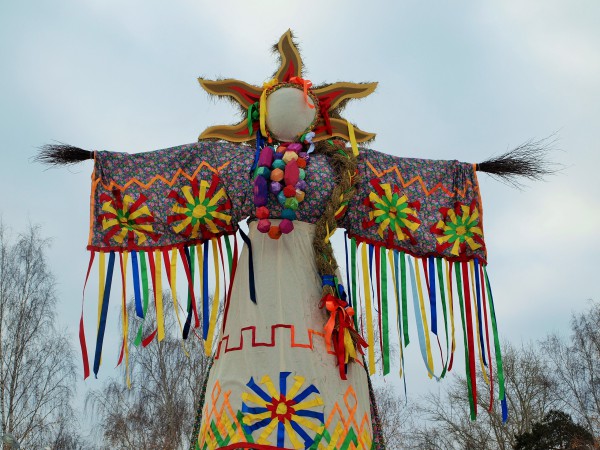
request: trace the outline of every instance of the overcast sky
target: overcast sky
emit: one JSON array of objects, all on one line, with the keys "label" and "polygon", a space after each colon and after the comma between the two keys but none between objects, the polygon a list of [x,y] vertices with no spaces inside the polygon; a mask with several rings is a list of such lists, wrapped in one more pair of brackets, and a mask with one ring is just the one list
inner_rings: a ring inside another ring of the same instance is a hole
[{"label": "overcast sky", "polygon": [[[301,46],[308,78],[316,84],[337,81],[379,81],[377,92],[362,101],[350,104],[344,116],[377,136],[372,148],[400,156],[477,162],[528,140],[557,134],[556,151],[551,158],[565,166],[564,172],[543,182],[529,183],[524,191],[515,190],[481,175],[489,264],[502,337],[517,343],[538,339],[553,331],[567,333],[571,313],[585,311],[588,299],[599,300],[600,204],[600,4],[596,1],[519,0],[446,2],[329,0],[304,2],[260,1],[55,0],[51,1],[3,1],[0,5],[0,214],[15,233],[31,222],[42,225],[44,234],[54,239],[48,256],[58,281],[60,324],[76,340],[83,280],[88,257],[86,250],[91,161],[73,170],[47,170],[29,161],[39,145],[57,140],[90,149],[140,152],[193,142],[206,126],[236,121],[236,111],[226,102],[212,102],[199,86],[195,78],[235,77],[257,85],[267,80],[277,65],[269,49],[289,27],[294,31]],[[87,323],[94,323],[94,283],[89,290]],[[105,369],[117,352],[115,339],[107,341]],[[118,311],[113,310],[111,329],[116,337]],[[425,371],[420,365],[414,378],[425,379]],[[85,385],[97,387],[91,379]]]}]

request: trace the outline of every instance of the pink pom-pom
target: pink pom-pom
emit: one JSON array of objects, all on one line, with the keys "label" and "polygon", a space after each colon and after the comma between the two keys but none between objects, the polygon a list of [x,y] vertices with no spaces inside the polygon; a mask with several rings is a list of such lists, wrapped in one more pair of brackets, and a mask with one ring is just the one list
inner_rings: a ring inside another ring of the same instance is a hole
[{"label": "pink pom-pom", "polygon": [[263,148],[261,152],[259,157],[258,166],[263,167],[271,167],[271,166],[273,162],[274,155],[274,151],[272,147],[266,146],[268,147]]},{"label": "pink pom-pom", "polygon": [[267,219],[262,219],[258,221],[257,228],[260,232],[264,233],[268,233],[271,227],[271,222]]},{"label": "pink pom-pom", "polygon": [[279,226],[281,233],[286,234],[290,233],[294,228],[293,222],[287,219],[283,219],[280,223]]},{"label": "pink pom-pom", "polygon": [[303,148],[302,144],[298,143],[292,143],[287,146],[288,150],[296,152],[296,153],[301,151]]},{"label": "pink pom-pom", "polygon": [[294,160],[286,164],[284,176],[285,182],[286,185],[295,186],[299,179],[299,169],[296,161]]}]

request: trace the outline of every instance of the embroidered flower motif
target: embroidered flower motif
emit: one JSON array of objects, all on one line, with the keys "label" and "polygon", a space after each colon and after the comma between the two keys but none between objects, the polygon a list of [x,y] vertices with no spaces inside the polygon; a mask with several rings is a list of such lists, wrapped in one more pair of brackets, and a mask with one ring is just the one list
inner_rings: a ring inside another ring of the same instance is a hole
[{"label": "embroidered flower motif", "polygon": [[443,218],[431,227],[431,232],[439,236],[437,238],[436,250],[440,253],[452,246],[450,252],[452,255],[459,256],[465,252],[467,244],[472,251],[485,247],[483,236],[483,232],[480,223],[480,214],[474,199],[469,206],[464,205],[460,202],[456,202],[453,209],[447,208],[439,208]]},{"label": "embroidered flower motif", "polygon": [[[376,191],[370,192],[369,197],[364,200],[364,205],[372,209],[369,213],[369,221],[363,221],[363,228],[367,228],[378,225],[377,233],[382,239],[387,239],[388,243],[392,244],[395,236],[400,241],[408,240],[415,245],[416,241],[411,232],[415,232],[419,228],[421,221],[415,216],[420,209],[420,202],[409,202],[407,196],[401,193],[397,185],[391,185],[387,183],[382,183],[376,178],[371,180],[371,184]],[[384,235],[387,229],[387,237]]]},{"label": "embroidered flower motif", "polygon": [[215,174],[210,184],[205,180],[194,179],[189,187],[184,185],[181,189],[183,196],[174,190],[169,193],[169,197],[177,200],[172,209],[173,215],[169,215],[167,219],[168,224],[174,224],[173,230],[189,239],[196,239],[201,238],[208,239],[224,231],[231,229],[231,215],[224,213],[231,209],[231,203],[226,194],[224,188],[217,189],[220,181]]},{"label": "embroidered flower motif", "polygon": [[155,221],[149,209],[144,203],[148,199],[141,193],[136,201],[129,195],[123,195],[120,190],[116,189],[112,191],[112,197],[104,192],[99,198],[102,203],[102,210],[106,212],[98,215],[97,221],[101,224],[104,231],[108,230],[103,239],[104,243],[109,245],[111,239],[119,244],[123,244],[126,238],[128,247],[134,246],[136,239],[138,246],[146,242],[148,236],[157,241],[160,236],[154,232],[152,224]]},{"label": "embroidered flower motif", "polygon": [[[317,388],[313,384],[303,388],[306,378],[299,376],[293,376],[294,384],[287,390],[287,379],[291,372],[281,372],[279,378],[279,393],[268,374],[261,379],[260,383],[265,389],[261,387],[251,378],[247,385],[251,392],[243,392],[242,401],[243,425],[249,435],[258,430],[262,430],[255,442],[259,444],[275,445],[281,448],[291,445],[295,449],[308,449],[314,442],[314,437],[323,431],[324,413],[318,407],[324,404]],[[276,444],[272,443],[269,439],[271,435],[276,435]]]}]

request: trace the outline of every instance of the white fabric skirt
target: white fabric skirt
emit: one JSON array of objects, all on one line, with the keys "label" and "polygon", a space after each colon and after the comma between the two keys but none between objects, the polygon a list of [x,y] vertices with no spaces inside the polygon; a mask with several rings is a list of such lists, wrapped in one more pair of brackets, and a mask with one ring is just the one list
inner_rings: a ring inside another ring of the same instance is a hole
[{"label": "white fabric skirt", "polygon": [[249,293],[248,249],[245,245],[239,260],[231,295],[230,305],[217,346],[214,364],[209,375],[198,442],[199,449],[339,449],[343,448],[370,450],[373,438],[367,375],[363,367],[357,363],[348,364],[347,380],[341,380],[333,351],[325,347],[323,327],[327,320],[327,311],[319,309],[321,282],[314,263],[312,244],[315,225],[294,221],[294,231],[275,241],[257,230],[255,222],[250,225],[249,235],[252,245],[257,303],[251,301]]}]

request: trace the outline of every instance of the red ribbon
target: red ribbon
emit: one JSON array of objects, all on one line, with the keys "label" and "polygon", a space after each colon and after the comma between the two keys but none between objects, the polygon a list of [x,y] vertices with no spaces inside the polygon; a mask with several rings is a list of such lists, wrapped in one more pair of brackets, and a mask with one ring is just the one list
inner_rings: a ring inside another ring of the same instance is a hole
[{"label": "red ribbon", "polygon": [[[346,352],[344,340],[346,329],[353,329],[353,324],[352,317],[355,311],[344,301],[331,294],[329,294],[322,298],[319,307],[321,308],[325,307],[330,313],[330,317],[324,328],[325,334],[325,340],[327,348],[332,347],[336,356],[341,379],[346,381],[345,361],[346,363]],[[362,354],[362,347],[367,347],[366,342],[360,337],[357,348],[357,351]],[[338,330],[335,329],[336,321],[336,316],[338,320]],[[334,331],[338,335],[334,337]]]},{"label": "red ribbon", "polygon": [[329,99],[324,100],[320,98],[319,106],[320,104],[320,113],[323,119],[325,125],[326,131],[328,135],[332,135],[332,128],[329,115],[329,110],[331,102]]}]

